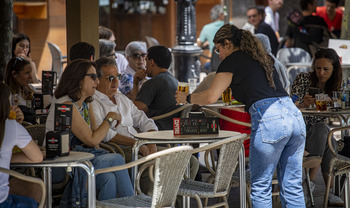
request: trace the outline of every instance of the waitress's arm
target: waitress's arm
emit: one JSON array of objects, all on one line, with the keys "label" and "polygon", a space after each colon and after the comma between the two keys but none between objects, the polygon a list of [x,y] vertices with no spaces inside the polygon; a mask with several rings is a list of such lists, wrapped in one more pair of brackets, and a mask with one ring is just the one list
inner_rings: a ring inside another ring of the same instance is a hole
[{"label": "waitress's arm", "polygon": [[221,95],[223,91],[227,89],[231,83],[232,81],[233,74],[229,72],[224,72],[220,73],[217,73],[213,81],[208,89],[204,91],[199,93],[195,93],[191,95],[191,103],[201,105],[205,105],[210,104],[216,102]]}]

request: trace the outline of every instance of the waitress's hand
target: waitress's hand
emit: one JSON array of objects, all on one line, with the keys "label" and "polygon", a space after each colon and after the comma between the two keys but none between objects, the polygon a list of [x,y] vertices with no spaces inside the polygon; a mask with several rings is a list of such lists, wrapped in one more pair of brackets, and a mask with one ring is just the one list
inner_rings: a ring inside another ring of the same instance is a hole
[{"label": "waitress's hand", "polygon": [[316,100],[315,98],[314,98],[310,95],[306,94],[303,99],[303,104],[304,106],[302,107],[308,108],[311,104],[315,104]]},{"label": "waitress's hand", "polygon": [[177,105],[180,104],[182,104],[187,103],[187,99],[186,101],[188,93],[177,90],[175,96],[176,102],[177,100]]}]

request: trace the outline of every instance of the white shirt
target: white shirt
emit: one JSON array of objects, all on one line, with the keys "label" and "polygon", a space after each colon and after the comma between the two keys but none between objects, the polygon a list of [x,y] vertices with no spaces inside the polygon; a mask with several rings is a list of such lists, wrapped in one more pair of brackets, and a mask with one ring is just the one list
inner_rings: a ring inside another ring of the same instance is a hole
[{"label": "white shirt", "polygon": [[265,8],[265,12],[266,16],[264,21],[269,25],[270,25],[272,29],[276,32],[277,31],[279,31],[279,13],[277,12],[274,13],[270,7],[268,6],[266,7]]},{"label": "white shirt", "polygon": [[[31,137],[25,128],[15,120],[9,120],[7,119],[5,123],[5,131],[3,140],[2,145],[0,151],[0,167],[4,168],[9,169],[12,155],[12,150],[15,145],[22,149],[23,148],[27,146],[28,144],[32,139]],[[9,180],[9,176],[8,174],[0,173],[0,203],[4,202],[7,199],[9,190],[8,182]]]},{"label": "white shirt", "polygon": [[116,62],[117,64],[118,70],[120,73],[126,69],[129,63],[128,62],[128,61],[123,54],[116,52],[115,54],[116,58]]},{"label": "white shirt", "polygon": [[114,95],[117,104],[115,104],[104,94],[96,90],[94,97],[94,101],[92,103],[94,111],[96,123],[99,127],[103,121],[108,113],[112,111],[113,112],[120,113],[122,119],[120,124],[115,128],[110,128],[104,141],[108,141],[112,139],[117,133],[121,135],[126,136],[133,138],[138,133],[135,128],[137,128],[142,132],[146,132],[150,130],[158,130],[158,129],[153,120],[148,118],[145,113],[137,108],[129,98],[119,92]]}]

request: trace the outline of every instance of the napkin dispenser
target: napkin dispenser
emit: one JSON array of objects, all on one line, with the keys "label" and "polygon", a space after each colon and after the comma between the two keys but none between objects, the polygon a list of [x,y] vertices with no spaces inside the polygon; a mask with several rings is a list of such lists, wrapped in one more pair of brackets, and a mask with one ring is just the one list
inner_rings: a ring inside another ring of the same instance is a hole
[{"label": "napkin dispenser", "polygon": [[46,133],[46,158],[53,158],[58,157],[65,156],[69,155],[70,146],[69,148],[70,141],[69,136],[69,132],[50,131]]},{"label": "napkin dispenser", "polygon": [[203,117],[203,118],[198,117],[194,117],[192,118],[173,118],[173,129],[174,135],[188,135],[209,134],[218,134],[219,132],[219,122],[218,118]]}]

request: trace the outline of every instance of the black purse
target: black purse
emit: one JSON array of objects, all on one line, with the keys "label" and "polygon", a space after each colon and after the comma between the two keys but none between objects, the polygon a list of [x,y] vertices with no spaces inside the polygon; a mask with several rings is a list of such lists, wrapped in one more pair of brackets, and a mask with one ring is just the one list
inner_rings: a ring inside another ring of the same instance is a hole
[{"label": "black purse", "polygon": [[24,121],[28,122],[32,124],[37,124],[36,120],[36,116],[34,108],[29,108],[23,105],[19,105],[18,107],[20,108],[23,113],[24,117]]}]

